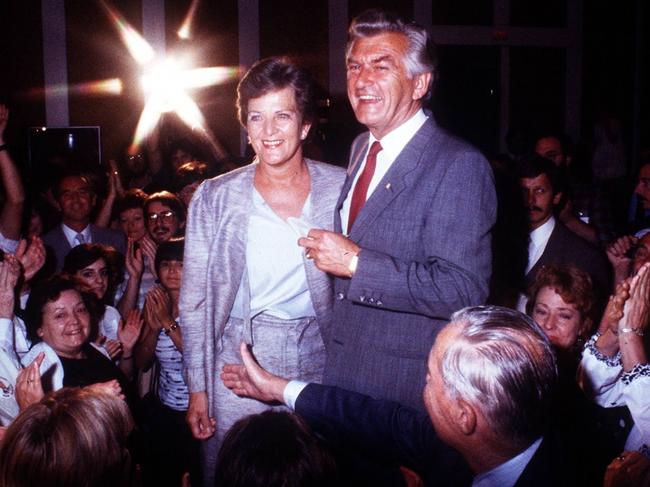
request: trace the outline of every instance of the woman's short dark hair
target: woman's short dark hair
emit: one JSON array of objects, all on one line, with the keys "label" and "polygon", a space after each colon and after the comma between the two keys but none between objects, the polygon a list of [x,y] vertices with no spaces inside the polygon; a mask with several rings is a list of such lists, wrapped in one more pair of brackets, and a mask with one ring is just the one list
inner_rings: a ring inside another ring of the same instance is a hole
[{"label": "woman's short dark hair", "polygon": [[177,238],[173,238],[160,244],[157,249],[154,263],[156,272],[159,273],[160,266],[163,261],[183,261],[184,247],[184,237],[179,237]]},{"label": "woman's short dark hair", "polygon": [[[32,287],[25,309],[22,314],[26,327],[27,336],[33,344],[43,341],[36,331],[42,326],[43,320],[43,312],[46,305],[60,298],[61,294],[66,291],[71,290],[79,293],[89,310],[94,308],[91,297],[87,293],[81,292],[77,289],[75,282],[70,278],[58,275],[52,277],[39,282]],[[91,321],[96,321],[95,313],[91,313]],[[91,329],[95,328],[94,323],[91,323]]]},{"label": "woman's short dark hair", "polygon": [[64,388],[48,395],[38,403],[32,405],[20,414],[8,429],[0,448],[0,485],[8,487],[38,487],[48,485],[91,487],[130,486],[131,461],[127,446],[127,439],[133,427],[133,421],[126,403],[117,397],[83,388]]},{"label": "woman's short dark hair", "polygon": [[258,98],[272,92],[289,87],[293,88],[295,95],[298,110],[302,116],[303,123],[314,123],[316,119],[316,95],[315,85],[312,77],[308,71],[287,57],[269,57],[256,62],[248,71],[241,80],[237,89],[237,105],[239,122],[246,127],[248,104],[251,99]]},{"label": "woman's short dark hair", "polygon": [[234,487],[273,487],[338,486],[335,463],[329,451],[314,437],[306,423],[299,416],[286,412],[266,411],[260,414],[248,416],[238,421],[227,433],[217,459],[215,485]]},{"label": "woman's short dark hair", "polygon": [[148,196],[145,192],[139,189],[130,189],[120,198],[116,201],[114,214],[118,216],[125,211],[132,209],[142,209],[144,213],[145,202]]}]

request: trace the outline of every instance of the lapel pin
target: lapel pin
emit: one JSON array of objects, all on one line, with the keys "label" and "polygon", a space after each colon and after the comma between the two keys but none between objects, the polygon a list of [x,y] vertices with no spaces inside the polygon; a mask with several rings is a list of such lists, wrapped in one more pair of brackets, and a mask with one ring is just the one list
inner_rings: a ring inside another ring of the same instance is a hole
[{"label": "lapel pin", "polygon": [[386,190],[390,190],[391,186],[391,183],[390,182],[386,184],[385,187]]}]

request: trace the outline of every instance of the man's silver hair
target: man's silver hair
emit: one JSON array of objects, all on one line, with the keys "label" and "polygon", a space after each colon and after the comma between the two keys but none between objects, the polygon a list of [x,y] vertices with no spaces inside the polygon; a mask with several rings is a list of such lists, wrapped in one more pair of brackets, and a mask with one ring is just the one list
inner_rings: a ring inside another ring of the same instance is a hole
[{"label": "man's silver hair", "polygon": [[449,326],[458,329],[458,335],[444,352],[439,365],[442,377],[448,391],[453,398],[465,400],[480,409],[493,431],[516,446],[524,447],[541,435],[548,417],[548,411],[558,374],[554,352],[545,334],[531,318],[517,311],[497,306],[481,306],[461,309],[452,315]]},{"label": "man's silver hair", "polygon": [[380,9],[371,9],[363,12],[352,20],[348,32],[348,38],[346,48],[346,61],[348,60],[355,41],[360,38],[371,37],[386,33],[397,33],[405,35],[409,41],[409,45],[404,62],[408,73],[411,78],[417,75],[430,72],[434,75],[424,99],[430,98],[436,70],[435,48],[426,30],[415,22],[409,22],[396,15]]}]

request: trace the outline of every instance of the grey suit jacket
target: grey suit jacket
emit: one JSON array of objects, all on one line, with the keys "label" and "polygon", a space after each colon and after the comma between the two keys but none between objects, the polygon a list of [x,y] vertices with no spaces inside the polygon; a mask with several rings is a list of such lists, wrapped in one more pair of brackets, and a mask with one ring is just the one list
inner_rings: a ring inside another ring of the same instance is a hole
[{"label": "grey suit jacket", "polygon": [[[384,399],[394,400],[424,411],[421,395],[426,373],[426,358],[436,335],[454,311],[466,306],[482,304],[487,297],[491,265],[490,231],[496,219],[496,199],[491,169],[481,154],[466,143],[446,133],[430,118],[409,141],[359,213],[349,237],[361,247],[357,270],[352,279],[335,278],[334,316],[323,382]],[[350,169],[335,211],[335,229],[341,231],[339,212],[368,144],[368,133],[359,136],[352,144]]]},{"label": "grey suit jacket", "polygon": [[[222,334],[241,282],[246,263],[245,256],[249,217],[253,192],[253,180],[256,164],[252,164],[203,183],[197,190],[189,206],[180,301],[180,319],[184,350],[183,357],[186,375],[190,392],[207,391],[212,409],[213,384],[221,371],[214,370]],[[332,213],[345,176],[343,169],[323,163],[307,160],[311,181],[311,207],[310,222],[321,228],[331,230],[333,226]],[[332,281],[330,277],[316,268],[313,261],[304,259],[309,289],[323,341],[327,343],[333,298]]]},{"label": "grey suit jacket", "polygon": [[[71,249],[60,224],[58,225],[43,236],[43,241],[48,253],[48,258],[54,259],[56,263],[55,266],[57,272],[61,270],[66,256]],[[90,228],[92,243],[98,243],[111,246],[124,255],[126,251],[126,240],[123,233],[115,230],[99,227],[91,224]]]}]

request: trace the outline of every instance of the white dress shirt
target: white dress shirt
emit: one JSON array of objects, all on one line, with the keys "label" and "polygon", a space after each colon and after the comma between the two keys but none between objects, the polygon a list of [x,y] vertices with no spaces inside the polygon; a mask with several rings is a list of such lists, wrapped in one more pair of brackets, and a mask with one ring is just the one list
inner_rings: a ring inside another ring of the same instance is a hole
[{"label": "white dress shirt", "polygon": [[[395,129],[383,137],[380,141],[382,149],[377,155],[375,172],[369,184],[366,200],[370,197],[373,192],[392,165],[395,160],[404,148],[428,118],[421,108],[411,118]],[[356,173],[352,184],[340,211],[341,222],[343,231],[347,234],[348,221],[350,208],[352,197],[357,181],[364,169],[369,149],[373,142],[378,140],[370,133],[368,148],[361,164]]]},{"label": "white dress shirt", "polygon": [[555,219],[552,215],[548,221],[530,233],[530,239],[528,251],[528,264],[526,270],[526,275],[533,268],[543,253],[545,249],[551,234],[553,232],[555,225]]},{"label": "white dress shirt", "polygon": [[541,437],[535,441],[526,449],[516,456],[487,472],[478,475],[473,479],[472,487],[513,487],[536,452],[542,441]]},{"label": "white dress shirt", "polygon": [[84,243],[92,243],[92,238],[90,229],[90,225],[88,225],[80,232],[75,231],[66,225],[62,223],[61,227],[66,238],[71,248],[75,247],[80,244],[76,239],[77,234],[81,233],[84,238]]}]

